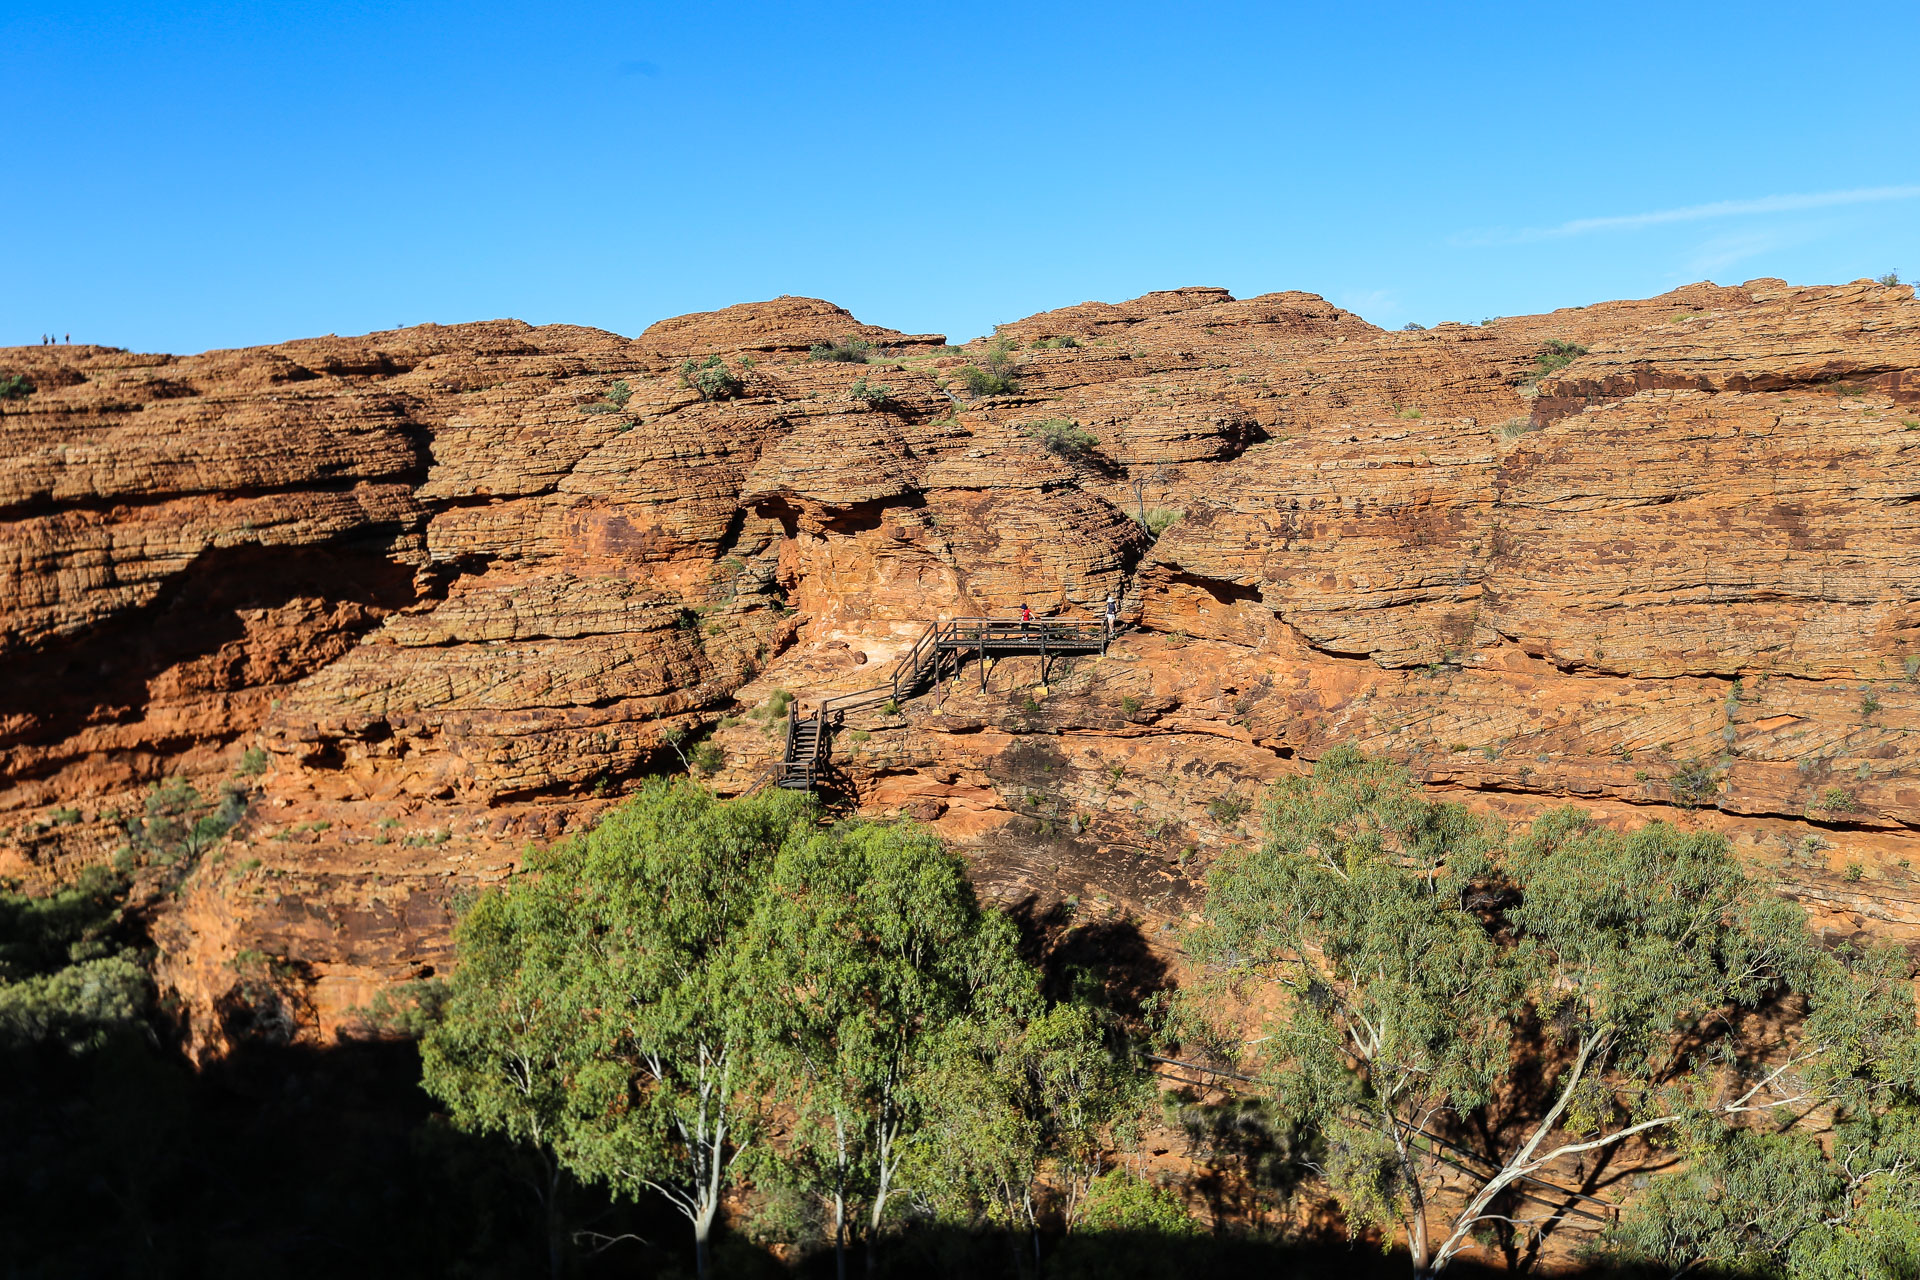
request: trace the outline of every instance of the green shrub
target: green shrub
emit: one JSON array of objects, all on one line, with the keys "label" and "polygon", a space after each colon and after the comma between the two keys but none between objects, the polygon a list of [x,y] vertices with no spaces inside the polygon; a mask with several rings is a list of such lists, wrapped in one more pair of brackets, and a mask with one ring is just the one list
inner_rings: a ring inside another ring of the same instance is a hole
[{"label": "green shrub", "polygon": [[1853,794],[1841,787],[1831,787],[1822,792],[1814,806],[1831,814],[1844,814],[1856,811],[1858,804]]},{"label": "green shrub", "polygon": [[1061,335],[1039,340],[1030,345],[1035,349],[1074,349],[1082,345],[1076,337],[1069,335]]},{"label": "green shrub", "polygon": [[0,411],[4,411],[5,402],[23,400],[35,391],[34,384],[23,375],[0,376]]},{"label": "green shrub", "polygon": [[1875,278],[1877,283],[1886,286],[1896,286],[1902,283],[1900,275],[1897,271],[1889,271]]},{"label": "green shrub", "polygon": [[721,748],[709,741],[700,743],[693,751],[690,758],[692,769],[707,777],[711,777],[725,766],[725,755]]},{"label": "green shrub", "polygon": [[1571,342],[1549,339],[1533,359],[1534,374],[1532,380],[1536,382],[1569,365],[1580,356],[1587,354],[1587,348]]},{"label": "green shrub", "polygon": [[1126,695],[1121,699],[1121,706],[1124,714],[1130,718],[1142,708],[1142,701],[1138,696]]},{"label": "green shrub", "polygon": [[78,808],[70,807],[60,807],[54,809],[49,816],[50,824],[56,827],[75,824],[81,821],[82,814]]},{"label": "green shrub", "polygon": [[703,361],[688,359],[680,367],[681,385],[697,391],[704,401],[720,401],[737,397],[744,389],[744,383],[729,371],[721,357],[712,354]]},{"label": "green shrub", "polygon": [[1250,806],[1250,802],[1245,798],[1231,793],[1210,801],[1207,807],[1210,816],[1222,826],[1230,826],[1241,818]]},{"label": "green shrub", "polygon": [[602,401],[586,406],[585,412],[598,414],[617,413],[623,410],[631,395],[631,390],[625,379],[619,379],[612,384]]},{"label": "green shrub", "polygon": [[1180,1200],[1143,1179],[1122,1170],[1113,1170],[1095,1179],[1089,1186],[1075,1223],[1075,1230],[1118,1232],[1146,1232],[1174,1236],[1197,1236],[1200,1232],[1199,1227]]},{"label": "green shrub", "polygon": [[985,354],[978,363],[965,366],[959,371],[970,395],[977,397],[1018,392],[1019,386],[1013,375],[1012,351],[1014,346],[1009,339],[997,338],[988,344]]},{"label": "green shrub", "polygon": [[1068,460],[1080,460],[1089,456],[1098,444],[1097,438],[1067,418],[1052,418],[1030,425],[1023,433],[1039,442],[1045,452]]},{"label": "green shrub", "polygon": [[265,772],[269,762],[268,753],[258,745],[247,748],[242,754],[240,761],[236,768],[238,774],[251,777],[260,775]]},{"label": "green shrub", "polygon": [[868,363],[872,359],[873,345],[856,337],[849,337],[827,343],[815,344],[810,348],[809,359],[815,361],[857,363]]},{"label": "green shrub", "polygon": [[1147,512],[1144,522],[1139,522],[1152,538],[1158,538],[1184,515],[1184,511],[1180,509],[1152,509]]},{"label": "green shrub", "polygon": [[879,408],[891,402],[891,389],[884,386],[870,386],[863,375],[853,383],[849,390],[849,399],[862,403],[871,408]]},{"label": "green shrub", "polygon": [[976,397],[1007,394],[1017,391],[1018,383],[1004,374],[997,374],[976,365],[967,365],[958,372],[969,395]]},{"label": "green shrub", "polygon": [[1860,710],[1863,717],[1870,717],[1879,711],[1882,705],[1873,691],[1869,690],[1863,694]]},{"label": "green shrub", "polygon": [[1714,792],[1718,783],[1710,768],[1697,760],[1690,760],[1668,778],[1668,782],[1676,803],[1686,808],[1694,808],[1705,802]]},{"label": "green shrub", "polygon": [[56,1043],[72,1053],[97,1048],[116,1033],[137,1029],[152,1004],[152,983],[136,961],[137,953],[121,944],[127,881],[101,867],[88,867],[75,882],[51,894],[35,897],[0,891],[0,1048]]}]

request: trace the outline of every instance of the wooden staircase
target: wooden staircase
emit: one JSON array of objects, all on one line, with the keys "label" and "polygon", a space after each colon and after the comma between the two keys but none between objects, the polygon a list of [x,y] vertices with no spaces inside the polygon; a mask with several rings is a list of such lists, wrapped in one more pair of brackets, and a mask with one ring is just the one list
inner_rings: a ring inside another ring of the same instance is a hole
[{"label": "wooden staircase", "polygon": [[790,704],[784,756],[775,781],[778,788],[812,790],[825,763],[828,734],[824,709],[817,707],[807,716],[800,716],[799,705],[797,701]]},{"label": "wooden staircase", "polygon": [[926,690],[947,674],[957,675],[969,655],[979,660],[984,688],[986,658],[1027,654],[1041,656],[1044,664],[1057,656],[1104,653],[1112,636],[1103,620],[1036,619],[1030,622],[974,618],[932,622],[891,668],[886,682],[865,690],[826,699],[803,711],[798,700],[790,705],[785,751],[774,781],[782,788],[810,790],[822,779],[829,765],[831,730],[850,711],[888,704],[898,705]]}]

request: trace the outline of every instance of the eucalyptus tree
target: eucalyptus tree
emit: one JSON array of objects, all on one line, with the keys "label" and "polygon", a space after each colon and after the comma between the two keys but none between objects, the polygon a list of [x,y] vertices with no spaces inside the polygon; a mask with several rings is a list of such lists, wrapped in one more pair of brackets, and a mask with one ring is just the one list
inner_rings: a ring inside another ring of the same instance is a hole
[{"label": "eucalyptus tree", "polygon": [[1091,1187],[1105,1169],[1105,1153],[1124,1139],[1124,1130],[1144,1109],[1152,1093],[1149,1079],[1108,1045],[1097,1013],[1078,1003],[1045,1004],[1029,974],[998,987],[993,1008],[949,1028],[939,1046],[928,1093],[933,1101],[929,1127],[935,1139],[916,1148],[909,1169],[917,1194],[940,1217],[964,1226],[1001,1228],[1016,1245],[1013,1258],[1017,1270],[1038,1275],[1041,1265],[1039,1225],[1045,1197],[1055,1195],[1063,1218],[1072,1224]]},{"label": "eucalyptus tree", "polygon": [[994,948],[1011,952],[1011,938],[980,910],[961,862],[928,831],[905,823],[849,822],[790,843],[775,863],[746,945],[738,952],[740,985],[761,1011],[762,1064],[779,1079],[797,1120],[781,1159],[785,1174],[822,1198],[828,1209],[838,1272],[845,1276],[847,1248],[863,1217],[871,1272],[888,1207],[898,1194],[900,1169],[913,1145],[925,1139],[930,1063],[939,1037],[958,1020],[974,1016],[974,997],[991,981]]},{"label": "eucalyptus tree", "polygon": [[766,1088],[751,1057],[757,1012],[736,980],[748,922],[777,853],[809,827],[814,813],[806,798],[779,790],[725,804],[691,781],[655,782],[586,835],[531,857],[525,871],[475,903],[460,925],[460,963],[443,1021],[425,1040],[426,1082],[464,1128],[502,1132],[547,1151],[558,1166],[629,1197],[657,1191],[690,1221],[700,1274],[707,1273],[711,1230],[738,1163],[757,1137],[754,1125]]},{"label": "eucalyptus tree", "polygon": [[1316,1120],[1326,1141],[1322,1172],[1356,1226],[1404,1229],[1417,1270],[1432,1260],[1428,1204],[1439,1169],[1426,1138],[1441,1117],[1487,1104],[1507,1069],[1521,982],[1480,920],[1462,905],[1476,880],[1487,872],[1498,833],[1459,807],[1429,803],[1404,772],[1341,748],[1323,757],[1310,778],[1285,778],[1270,795],[1266,844],[1221,859],[1210,876],[1202,923],[1190,939],[1190,951],[1250,1001],[1276,1000],[1280,1013],[1257,1054],[1267,1084],[1285,1108]]},{"label": "eucalyptus tree", "polygon": [[631,1196],[646,1188],[663,1195],[692,1224],[699,1272],[706,1275],[712,1227],[739,1160],[752,1144],[766,1088],[751,1054],[759,1011],[737,980],[748,923],[779,850],[808,826],[814,813],[806,797],[776,790],[725,804],[694,783],[652,784],[637,801],[616,811],[576,846],[578,853],[560,872],[575,920],[574,981],[593,1014],[578,1026],[585,1060],[575,1079],[582,1114],[569,1128],[561,1155],[576,1172]]},{"label": "eucalyptus tree", "polygon": [[446,1105],[459,1126],[472,1132],[501,1135],[516,1146],[539,1171],[532,1188],[544,1212],[549,1271],[556,1278],[562,1273],[566,1240],[561,1198],[563,1167],[557,1150],[576,1114],[571,1082],[583,1063],[577,1030],[584,1013],[570,979],[572,931],[562,877],[543,878],[544,858],[529,862],[529,875],[479,897],[456,923],[455,940],[459,960],[445,1001],[421,1042],[423,1087]]},{"label": "eucalyptus tree", "polygon": [[[1603,829],[1572,809],[1547,815],[1510,848],[1498,830],[1455,805],[1430,802],[1404,771],[1341,748],[1272,792],[1266,844],[1216,863],[1191,952],[1214,972],[1206,991],[1274,1011],[1251,1056],[1280,1104],[1319,1125],[1326,1150],[1319,1167],[1354,1224],[1405,1233],[1416,1274],[1437,1275],[1486,1227],[1537,1230],[1509,1201],[1557,1166],[1681,1130],[1791,1117],[1860,1092],[1867,1062],[1904,1050],[1913,1032],[1912,1002],[1813,947],[1797,910],[1744,875],[1723,838],[1655,823],[1626,834]],[[1486,1149],[1473,1160],[1464,1204],[1441,1215],[1432,1198],[1443,1168],[1460,1177],[1441,1144],[1476,1116]],[[1749,1015],[1791,1013],[1798,1029],[1785,1047],[1765,1043]]]},{"label": "eucalyptus tree", "polygon": [[1700,1270],[1806,1280],[1904,1280],[1920,1273],[1920,1123],[1910,1098],[1899,1106],[1844,1118],[1825,1140],[1806,1132],[1723,1128],[1691,1134],[1676,1145],[1682,1167],[1657,1178],[1601,1240],[1594,1254],[1677,1278]]}]

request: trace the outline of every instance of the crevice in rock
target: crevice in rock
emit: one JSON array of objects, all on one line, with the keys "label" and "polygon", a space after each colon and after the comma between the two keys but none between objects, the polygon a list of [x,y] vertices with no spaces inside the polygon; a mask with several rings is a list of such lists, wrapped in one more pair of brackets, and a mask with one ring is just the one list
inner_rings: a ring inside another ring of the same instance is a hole
[{"label": "crevice in rock", "polygon": [[[249,634],[242,611],[282,609],[301,597],[320,600],[334,613],[340,638],[357,637],[389,614],[414,602],[413,569],[392,559],[384,540],[364,536],[296,548],[236,547],[203,551],[146,606],[118,614],[77,636],[56,637],[37,649],[10,656],[0,669],[0,706],[20,715],[23,722],[0,741],[16,747],[57,743],[95,724],[138,721],[147,714],[155,678],[181,664],[211,657]],[[308,633],[303,656],[294,650],[277,655],[285,665],[275,683],[288,683],[328,664]],[[225,680],[205,691],[215,695],[230,686]],[[341,617],[340,604],[361,606]],[[234,674],[231,687],[252,683]]]},{"label": "crevice in rock", "polygon": [[213,497],[225,502],[231,502],[303,495],[348,495],[364,485],[403,484],[416,489],[422,478],[415,467],[386,473],[335,479],[321,478],[278,486],[231,486],[214,489],[181,489],[142,493],[123,493],[56,498],[49,494],[38,494],[26,500],[10,504],[0,503],[0,521],[22,521],[72,513],[109,514],[119,511],[151,510],[182,500]]}]

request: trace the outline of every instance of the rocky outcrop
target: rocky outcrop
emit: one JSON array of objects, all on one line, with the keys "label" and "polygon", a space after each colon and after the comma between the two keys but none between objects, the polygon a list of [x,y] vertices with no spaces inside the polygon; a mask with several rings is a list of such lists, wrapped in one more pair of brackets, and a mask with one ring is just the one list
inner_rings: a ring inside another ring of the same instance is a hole
[{"label": "rocky outcrop", "polygon": [[1101,659],[976,665],[905,707],[857,712],[834,739],[843,802],[929,820],[968,850],[987,893],[1131,914],[1155,932],[1181,916],[1213,851],[1258,833],[1258,787],[1344,741],[1405,761],[1436,789],[1513,818],[1568,800],[1622,822],[1660,816],[1721,828],[1835,932],[1920,939],[1920,785],[1909,741],[1920,704],[1915,502],[1920,493],[1920,307],[1901,285],[1800,289],[1758,281],[1527,317],[1390,334],[1314,296],[1185,289],[1046,313],[1000,327],[1013,381],[1005,394],[971,397],[960,372],[988,350],[863,325],[831,303],[791,297],[662,322],[638,337],[498,320],[176,358],[67,346],[0,351],[0,371],[34,385],[0,417],[0,874],[34,881],[116,852],[149,784],[172,776],[246,789],[246,816],[220,840],[182,853],[194,870],[158,910],[164,970],[206,1052],[264,1024],[257,1003],[282,999],[301,1035],[330,1035],[381,987],[444,966],[453,898],[514,866],[524,846],[580,829],[640,778],[720,751],[722,789],[755,786],[780,745],[765,699],[866,688],[935,616],[1095,613],[1112,592],[1136,626]]}]

